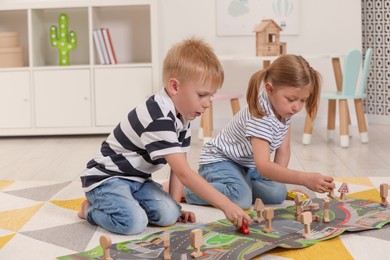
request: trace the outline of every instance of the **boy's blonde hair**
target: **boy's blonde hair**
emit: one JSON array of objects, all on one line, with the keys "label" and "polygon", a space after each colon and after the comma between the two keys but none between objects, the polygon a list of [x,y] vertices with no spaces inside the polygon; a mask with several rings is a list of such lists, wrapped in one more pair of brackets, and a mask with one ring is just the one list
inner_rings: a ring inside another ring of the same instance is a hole
[{"label": "boy's blonde hair", "polygon": [[312,68],[306,60],[301,56],[286,54],[277,58],[267,69],[263,69],[253,74],[249,82],[246,99],[247,99],[248,107],[251,115],[260,118],[264,117],[265,113],[262,110],[258,100],[259,94],[259,89],[262,82],[270,82],[275,87],[283,87],[287,86],[296,87],[301,87],[308,86],[312,88],[309,96],[306,102],[306,110],[311,117],[315,116],[317,112],[320,94],[320,81],[321,83],[320,75],[316,70]]},{"label": "boy's blonde hair", "polygon": [[182,83],[191,80],[199,81],[203,83],[210,83],[218,88],[221,87],[224,80],[224,74],[223,69],[219,61],[212,48],[206,43],[203,40],[194,38],[189,38],[173,46],[168,52],[163,63],[163,85],[166,86],[170,78],[175,78]]}]

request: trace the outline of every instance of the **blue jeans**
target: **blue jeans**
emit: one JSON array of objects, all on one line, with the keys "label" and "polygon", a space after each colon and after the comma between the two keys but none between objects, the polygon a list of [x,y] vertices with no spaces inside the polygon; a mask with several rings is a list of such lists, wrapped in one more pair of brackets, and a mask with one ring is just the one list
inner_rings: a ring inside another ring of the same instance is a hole
[{"label": "blue jeans", "polygon": [[[281,183],[275,182],[261,176],[256,169],[249,169],[231,161],[223,161],[199,166],[199,174],[204,178],[215,188],[230,199],[232,201],[244,209],[250,208],[257,198],[261,198],[264,204],[280,204],[285,200],[287,191],[286,185]],[[188,204],[209,205],[211,204],[201,198],[185,187],[184,192]]]},{"label": "blue jeans", "polygon": [[164,192],[161,185],[149,179],[143,183],[119,178],[112,178],[102,183],[101,185],[86,193],[86,197],[92,205],[86,211],[86,218],[90,224],[98,225],[107,230],[114,233],[129,235],[138,234],[145,230],[148,223],[159,226],[169,226],[175,224],[178,218],[181,214],[181,208],[169,194]]}]

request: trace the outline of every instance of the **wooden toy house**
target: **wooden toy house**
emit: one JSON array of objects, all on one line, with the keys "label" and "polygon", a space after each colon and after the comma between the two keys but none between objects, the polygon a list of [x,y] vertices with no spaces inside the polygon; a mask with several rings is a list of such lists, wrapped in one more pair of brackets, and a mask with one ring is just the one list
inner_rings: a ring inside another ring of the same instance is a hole
[{"label": "wooden toy house", "polygon": [[256,56],[275,56],[287,53],[286,52],[286,42],[280,42],[280,32],[282,29],[274,20],[270,19],[265,19],[267,20],[262,20],[260,24],[259,24],[254,28],[254,32],[256,32]]}]

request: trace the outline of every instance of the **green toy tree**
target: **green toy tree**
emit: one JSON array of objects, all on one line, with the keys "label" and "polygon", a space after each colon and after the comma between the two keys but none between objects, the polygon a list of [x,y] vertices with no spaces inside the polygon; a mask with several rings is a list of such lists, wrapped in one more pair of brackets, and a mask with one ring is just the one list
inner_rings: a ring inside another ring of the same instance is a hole
[{"label": "green toy tree", "polygon": [[58,48],[59,65],[63,66],[70,65],[70,51],[75,49],[77,46],[77,34],[73,31],[68,32],[68,16],[63,13],[59,15],[58,20],[59,29],[57,31],[57,27],[53,25],[50,28],[50,40],[51,44],[54,48]]}]

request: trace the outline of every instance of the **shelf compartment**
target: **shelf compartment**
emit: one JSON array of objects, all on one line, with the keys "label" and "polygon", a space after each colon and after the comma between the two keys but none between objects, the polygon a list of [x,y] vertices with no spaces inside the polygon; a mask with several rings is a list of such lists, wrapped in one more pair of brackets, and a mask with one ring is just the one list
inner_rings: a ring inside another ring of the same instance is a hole
[{"label": "shelf compartment", "polygon": [[35,116],[36,127],[89,127],[92,125],[91,106],[91,100],[90,95],[91,91],[90,80],[90,70],[86,69],[75,69],[73,70],[42,70],[33,72],[34,84]]},{"label": "shelf compartment", "polygon": [[23,50],[23,60],[24,66],[29,67],[29,58],[28,29],[28,14],[27,10],[11,10],[9,11],[2,11],[0,14],[0,32],[17,32],[19,37],[19,45]]},{"label": "shelf compartment", "polygon": [[1,128],[30,128],[32,120],[31,119],[31,113],[30,90],[29,86],[30,84],[30,71],[12,71],[10,72],[0,72],[0,93],[4,93],[0,97],[0,122]]},{"label": "shelf compartment", "polygon": [[[152,59],[151,48],[151,21],[150,17],[151,11],[149,5],[135,5],[133,6],[101,6],[92,8],[92,21],[93,29],[105,28],[109,29],[116,55],[119,64],[142,63],[151,63]],[[94,63],[99,64],[99,60],[95,49]]]},{"label": "shelf compartment", "polygon": [[34,63],[33,66],[58,66],[58,49],[51,46],[50,41],[50,26],[55,25],[58,29],[58,16],[62,13],[68,14],[69,24],[69,31],[74,31],[77,35],[77,45],[76,49],[70,52],[70,61],[71,65],[89,65],[89,39],[88,12],[88,7],[79,8],[59,8],[37,9],[32,10],[32,36],[33,58]]}]

